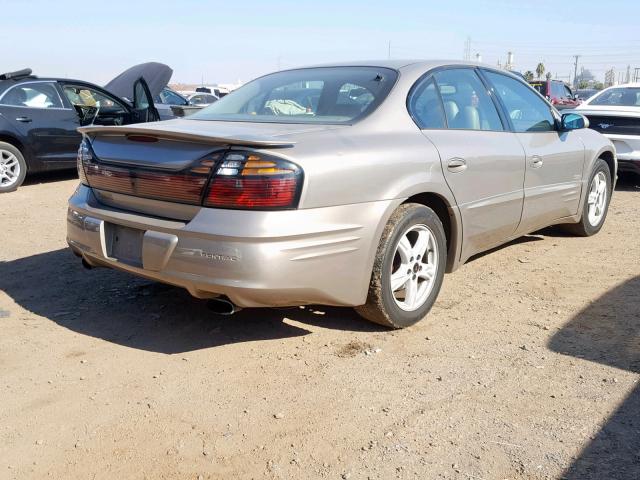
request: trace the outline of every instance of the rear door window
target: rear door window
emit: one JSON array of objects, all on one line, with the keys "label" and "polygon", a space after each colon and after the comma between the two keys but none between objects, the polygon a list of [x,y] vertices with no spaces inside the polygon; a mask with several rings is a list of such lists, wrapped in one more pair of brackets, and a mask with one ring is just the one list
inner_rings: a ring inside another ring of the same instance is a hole
[{"label": "rear door window", "polygon": [[538,91],[542,96],[546,97],[549,95],[547,89],[547,83],[545,82],[532,82],[531,85],[534,89]]},{"label": "rear door window", "polygon": [[435,73],[434,78],[441,95],[448,128],[453,129],[502,131],[504,129],[494,102],[488,94],[482,82],[473,69],[460,68],[442,70]]},{"label": "rear door window", "polygon": [[52,108],[63,108],[63,106],[58,91],[53,83],[43,82],[29,83],[15,86],[6,92],[2,98],[0,104],[12,106],[16,106],[43,109]]}]

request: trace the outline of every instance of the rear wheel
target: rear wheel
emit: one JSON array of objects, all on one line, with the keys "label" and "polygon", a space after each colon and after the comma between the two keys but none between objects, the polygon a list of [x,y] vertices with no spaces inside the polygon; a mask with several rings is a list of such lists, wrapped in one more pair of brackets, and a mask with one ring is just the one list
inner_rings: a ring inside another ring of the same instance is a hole
[{"label": "rear wheel", "polygon": [[565,229],[571,233],[580,236],[590,236],[595,234],[600,231],[604,223],[608,210],[612,187],[611,176],[607,163],[603,159],[598,159],[594,166],[590,177],[588,190],[584,200],[581,220],[578,224],[565,225]]},{"label": "rear wheel", "polygon": [[17,148],[10,144],[4,142],[0,142],[0,193],[8,192],[16,190],[23,182],[27,171],[26,163],[22,154]]},{"label": "rear wheel", "polygon": [[365,318],[376,323],[393,328],[404,328],[416,323],[425,317],[434,304],[442,284],[446,260],[446,239],[442,223],[433,210],[422,205],[409,203],[402,205],[393,213],[386,226],[379,244],[374,265],[366,305],[356,307],[356,311]]}]

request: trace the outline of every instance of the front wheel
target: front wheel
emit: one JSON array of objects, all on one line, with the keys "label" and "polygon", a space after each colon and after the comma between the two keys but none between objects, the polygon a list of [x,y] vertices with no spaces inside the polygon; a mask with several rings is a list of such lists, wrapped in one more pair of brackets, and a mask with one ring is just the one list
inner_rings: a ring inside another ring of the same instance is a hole
[{"label": "front wheel", "polygon": [[370,321],[393,328],[403,328],[413,325],[425,317],[432,307],[439,293],[443,280],[447,251],[446,238],[441,221],[434,211],[422,205],[411,203],[401,205],[392,215],[383,232],[376,255],[366,304],[355,308],[359,314]]},{"label": "front wheel", "polygon": [[599,232],[603,225],[607,214],[612,191],[611,173],[607,164],[603,159],[598,159],[595,163],[590,177],[588,190],[582,208],[582,217],[580,222],[576,224],[565,225],[565,229],[574,234],[580,236],[590,236]]}]

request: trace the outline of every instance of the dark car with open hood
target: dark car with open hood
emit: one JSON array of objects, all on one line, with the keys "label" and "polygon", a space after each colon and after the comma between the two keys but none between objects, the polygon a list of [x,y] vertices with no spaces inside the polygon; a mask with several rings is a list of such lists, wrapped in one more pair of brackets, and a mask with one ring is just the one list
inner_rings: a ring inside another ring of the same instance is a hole
[{"label": "dark car with open hood", "polygon": [[156,121],[161,119],[152,99],[167,85],[172,73],[171,67],[158,63],[152,62],[135,66],[122,73],[103,88],[85,81],[55,78],[43,78],[33,75],[30,68],[0,75],[0,193],[12,191],[20,186],[28,173],[52,170],[75,168],[77,152],[82,136],[76,131],[79,127],[92,125],[113,126]]}]

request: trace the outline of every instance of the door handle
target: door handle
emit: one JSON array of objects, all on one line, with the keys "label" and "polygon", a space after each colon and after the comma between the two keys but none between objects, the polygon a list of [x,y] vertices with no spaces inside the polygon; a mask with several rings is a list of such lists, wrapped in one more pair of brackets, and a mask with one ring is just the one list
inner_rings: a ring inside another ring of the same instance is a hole
[{"label": "door handle", "polygon": [[19,116],[21,117],[17,117],[16,120],[17,121],[25,123],[29,123],[33,120],[31,118],[24,116]]},{"label": "door handle", "polygon": [[454,173],[458,173],[463,171],[466,170],[467,166],[466,162],[464,159],[460,158],[453,158],[448,161],[447,168],[450,172]]},{"label": "door handle", "polygon": [[542,167],[543,163],[543,159],[539,156],[532,156],[531,159],[530,164],[532,168],[538,168]]}]

